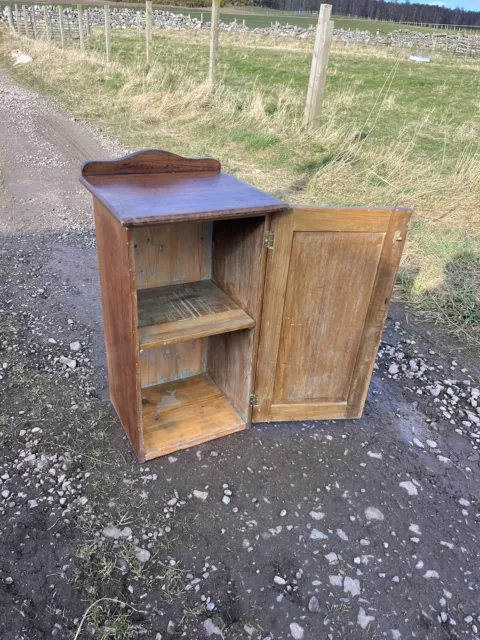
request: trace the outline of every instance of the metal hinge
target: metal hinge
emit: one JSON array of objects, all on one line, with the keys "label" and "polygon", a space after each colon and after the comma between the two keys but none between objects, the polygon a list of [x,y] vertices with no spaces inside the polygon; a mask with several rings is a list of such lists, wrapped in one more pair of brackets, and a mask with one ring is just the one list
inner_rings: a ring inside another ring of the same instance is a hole
[{"label": "metal hinge", "polygon": [[254,394],[251,394],[249,398],[249,405],[253,407],[258,406],[259,404],[259,399],[258,395]]},{"label": "metal hinge", "polygon": [[275,235],[273,231],[268,231],[264,233],[264,247],[268,249],[273,249],[274,245],[274,239]]}]

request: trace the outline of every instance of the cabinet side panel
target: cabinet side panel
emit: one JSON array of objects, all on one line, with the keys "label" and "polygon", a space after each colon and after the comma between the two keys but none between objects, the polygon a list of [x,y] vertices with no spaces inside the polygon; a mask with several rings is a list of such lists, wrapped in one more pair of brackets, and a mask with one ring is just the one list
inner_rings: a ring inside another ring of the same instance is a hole
[{"label": "cabinet side panel", "polygon": [[140,375],[142,388],[175,380],[191,377],[205,372],[206,360],[206,345],[207,339],[203,338],[172,344],[153,347],[140,352]]},{"label": "cabinet side panel", "polygon": [[273,404],[292,404],[306,402],[322,402],[335,403],[346,401],[354,365],[361,338],[384,238],[383,233],[331,232],[307,232],[294,232],[275,380]]},{"label": "cabinet side panel", "polygon": [[211,270],[212,223],[206,222],[185,222],[143,227],[134,229],[133,233],[135,253],[136,279],[137,289],[145,289],[163,286],[193,282],[209,278]]},{"label": "cabinet side panel", "polygon": [[[266,218],[257,218],[221,221],[215,221],[213,229],[212,269],[212,278],[223,291],[230,297],[255,321],[259,322],[262,300],[266,257],[263,242]],[[253,391],[254,363],[258,341],[257,328],[210,336],[208,343],[207,369],[209,374],[223,392],[231,404],[245,421],[249,423],[251,412],[249,398]]]},{"label": "cabinet side panel", "polygon": [[252,372],[253,368],[252,357],[254,334],[254,328],[208,337],[208,349],[207,370],[210,376],[222,391],[237,412],[247,422],[249,418],[249,397],[252,392]]},{"label": "cabinet side panel", "polygon": [[141,410],[140,383],[139,385],[136,310],[136,295],[133,265],[133,249],[128,230],[121,226],[99,201],[94,200],[94,208],[100,281],[110,397],[124,428],[139,459],[144,460],[142,431],[140,422]]},{"label": "cabinet side panel", "polygon": [[258,320],[259,306],[260,269],[263,246],[263,235],[265,223],[265,218],[256,218],[222,221],[215,221],[213,230],[212,278],[225,293],[230,297],[254,320]]}]

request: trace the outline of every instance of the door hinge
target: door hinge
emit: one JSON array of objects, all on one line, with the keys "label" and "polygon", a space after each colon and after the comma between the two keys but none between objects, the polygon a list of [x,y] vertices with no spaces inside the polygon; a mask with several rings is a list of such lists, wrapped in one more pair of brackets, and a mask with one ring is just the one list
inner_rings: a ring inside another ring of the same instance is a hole
[{"label": "door hinge", "polygon": [[274,245],[274,240],[275,236],[274,232],[270,231],[268,231],[264,233],[264,247],[268,249],[273,249]]},{"label": "door hinge", "polygon": [[258,406],[259,402],[259,398],[258,395],[254,394],[251,394],[249,400],[249,405],[253,407]]}]

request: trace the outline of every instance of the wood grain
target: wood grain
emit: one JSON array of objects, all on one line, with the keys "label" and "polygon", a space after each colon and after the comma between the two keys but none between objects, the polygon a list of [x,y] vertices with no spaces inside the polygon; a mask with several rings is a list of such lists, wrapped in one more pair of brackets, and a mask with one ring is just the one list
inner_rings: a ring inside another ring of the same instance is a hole
[{"label": "wood grain", "polygon": [[322,402],[320,403],[280,404],[276,405],[272,405],[269,416],[269,422],[276,421],[321,420],[325,420],[342,419],[346,417],[347,402]]},{"label": "wood grain", "polygon": [[[266,251],[263,247],[263,240],[265,225],[265,218],[258,218],[215,222],[213,233],[212,276],[219,286],[255,320],[260,318],[264,280]],[[256,347],[258,341],[255,330],[234,332],[210,337],[208,347],[208,372],[233,406],[245,421],[249,422],[251,417],[250,396],[253,392]]]},{"label": "wood grain", "polygon": [[351,231],[368,233],[369,232],[386,232],[388,228],[390,217],[390,210],[359,208],[326,208],[322,209],[322,215],[318,216],[318,208],[303,207],[296,210],[295,215],[294,231],[331,231],[344,232]]},{"label": "wood grain", "polygon": [[253,327],[256,322],[211,281],[200,281],[200,282],[142,290],[138,292],[138,309],[139,343],[142,348],[158,344],[165,344]]},{"label": "wood grain", "polygon": [[212,222],[189,222],[188,223],[168,224],[138,228],[133,229],[135,252],[136,280],[137,289],[142,289],[197,281],[210,278],[211,268]]},{"label": "wood grain", "polygon": [[144,460],[143,440],[140,422],[141,411],[140,406],[141,401],[138,363],[136,309],[136,295],[133,265],[133,245],[129,231],[120,226],[115,218],[95,199],[94,209],[100,282],[110,397],[122,424],[139,459]]},{"label": "wood grain", "polygon": [[170,173],[204,171],[221,171],[220,161],[210,158],[185,158],[163,150],[149,149],[139,151],[120,158],[101,160],[89,160],[82,164],[82,176],[105,175],[126,175],[160,173]]},{"label": "wood grain", "polygon": [[348,407],[346,417],[352,418],[361,416],[364,406],[387,313],[406,238],[408,226],[412,212],[408,210],[392,210],[389,227],[387,232],[371,297],[369,303],[369,308],[353,374],[348,399]]},{"label": "wood grain", "polygon": [[350,382],[363,329],[384,238],[384,234],[376,233],[340,232],[294,232],[286,292],[273,398],[273,404],[299,404],[312,401],[335,402],[346,401]]},{"label": "wood grain", "polygon": [[148,402],[142,406],[142,414],[146,456],[146,460],[198,444],[245,428],[245,423],[235,411],[217,386],[206,374],[145,389],[142,393]]},{"label": "wood grain", "polygon": [[141,226],[150,224],[256,216],[286,208],[286,204],[254,187],[222,172],[212,171],[198,171],[178,173],[135,173],[128,175],[87,175],[81,178],[81,182],[99,199],[124,226]]},{"label": "wood grain", "polygon": [[140,351],[140,376],[142,388],[192,376],[197,375],[206,371],[207,339],[196,339],[194,340],[150,348]]},{"label": "wood grain", "polygon": [[294,222],[294,211],[288,210],[272,216],[270,224],[271,229],[275,234],[275,242],[274,249],[268,251],[265,278],[265,290],[263,301],[255,379],[255,392],[259,398],[259,405],[253,408],[252,417],[253,421],[269,421],[275,380],[274,376],[276,367],[281,329],[281,324],[290,259]]},{"label": "wood grain", "polygon": [[[382,210],[335,209],[336,221],[332,219],[332,209],[299,208],[273,217],[272,228],[275,232],[274,250],[268,254],[264,300],[260,330],[260,340],[255,391],[259,398],[259,405],[253,410],[253,419],[259,421],[317,419],[332,419],[357,416],[361,414],[400,257],[410,212],[404,209]],[[383,231],[388,218],[387,232]]]}]

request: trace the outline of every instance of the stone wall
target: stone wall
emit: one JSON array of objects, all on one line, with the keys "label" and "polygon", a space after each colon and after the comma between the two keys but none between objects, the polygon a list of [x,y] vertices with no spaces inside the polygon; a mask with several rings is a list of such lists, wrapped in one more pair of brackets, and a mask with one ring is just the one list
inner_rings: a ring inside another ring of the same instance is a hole
[{"label": "stone wall", "polygon": [[[480,36],[456,34],[441,34],[433,35],[423,32],[400,29],[388,34],[374,35],[368,31],[335,29],[334,35],[338,41],[355,44],[385,45],[398,47],[411,48],[421,51],[438,49],[468,56],[480,57]],[[251,29],[236,21],[229,24],[221,23],[220,27],[223,31],[252,33],[258,35],[274,35],[280,37],[315,38],[315,26],[305,29],[297,26],[277,24],[270,27]],[[166,11],[156,10],[153,13],[153,26],[156,28],[178,30],[197,30],[210,28],[210,22],[201,23],[199,19]],[[117,29],[145,28],[145,13],[142,6],[139,10],[111,7],[111,27]],[[77,10],[71,7],[65,7],[63,12],[64,22],[71,37],[75,37],[75,27],[78,32],[78,17]],[[85,7],[84,15],[89,18],[86,28],[104,25],[104,15],[101,7]],[[58,15],[56,6],[49,8],[49,15],[52,26],[52,37],[58,30]],[[43,7],[36,6],[34,11],[37,25],[43,21]],[[0,21],[7,21],[6,8],[0,11]],[[32,6],[28,6],[28,23],[32,24]],[[20,31],[23,32],[23,18],[20,17]]]}]

